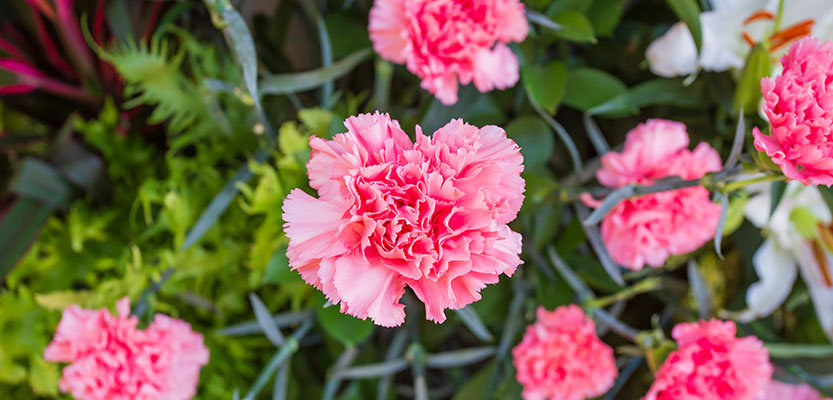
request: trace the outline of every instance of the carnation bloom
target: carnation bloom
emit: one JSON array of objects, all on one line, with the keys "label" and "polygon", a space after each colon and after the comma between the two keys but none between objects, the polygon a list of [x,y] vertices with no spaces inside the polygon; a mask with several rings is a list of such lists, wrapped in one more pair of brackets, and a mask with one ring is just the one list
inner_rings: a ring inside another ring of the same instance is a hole
[{"label": "carnation bloom", "polygon": [[[647,264],[659,268],[670,255],[682,255],[697,249],[713,237],[721,212],[721,207],[710,200],[708,191],[703,186],[699,186],[645,195],[622,201],[605,217],[601,225],[601,235],[614,261],[630,269],[638,270]],[[601,157],[602,168],[595,174],[600,183],[611,188],[618,188],[629,184],[650,185],[660,178],[676,176],[686,179],[697,179],[707,173],[721,170],[720,155],[706,143],[700,143],[693,152],[688,150],[689,138],[684,124],[665,120],[653,119],[639,125],[628,133],[622,153],[610,152]],[[599,205],[594,200],[584,197],[590,205]]]},{"label": "carnation bloom", "polygon": [[506,43],[523,41],[528,32],[528,24],[524,14],[524,5],[518,0],[376,0],[370,13],[368,30],[375,49],[382,57],[396,63],[406,64],[408,69],[422,79],[422,87],[432,93],[443,103],[449,105],[457,102],[458,82],[466,85],[473,81],[478,90],[482,92],[511,87],[519,80],[519,62]]},{"label": "carnation bloom", "polygon": [[672,334],[679,348],[671,353],[655,375],[655,381],[643,400],[698,400],[703,399],[726,400],[756,400],[758,394],[762,392],[770,382],[773,369],[769,361],[768,352],[761,341],[754,337],[737,338],[735,323],[730,321],[711,320],[692,323],[681,323],[674,327]]},{"label": "carnation bloom", "polygon": [[407,284],[425,305],[427,318],[437,322],[445,321],[444,308],[458,309],[481,298],[479,292],[486,284],[497,283],[500,274],[511,275],[520,263],[521,236],[506,225],[515,218],[523,200],[522,157],[518,147],[501,128],[490,126],[478,128],[454,119],[429,137],[416,126],[416,144],[389,115],[377,113],[349,117],[345,122],[348,132],[336,135],[332,141],[314,137],[310,139],[311,157],[307,166],[311,187],[318,191],[318,199],[299,189],[293,190],[283,203],[285,231],[290,240],[287,252],[291,268],[300,272],[304,280],[322,291],[332,303],[341,303],[341,311],[363,319],[369,316],[377,325],[394,326],[404,322],[404,306],[399,301]]},{"label": "carnation bloom", "polygon": [[806,384],[800,384],[796,385],[780,382],[773,380],[754,400],[832,400],[828,398],[824,398],[813,388]]},{"label": "carnation bloom", "polygon": [[805,184],[830,186],[833,182],[833,43],[811,38],[804,38],[792,45],[781,61],[783,72],[774,78],[764,78],[761,83],[764,100],[764,111],[772,127],[772,135],[764,135],[756,127],[753,132],[755,148],[764,152],[780,167],[786,177],[797,180]]},{"label": "carnation bloom", "polygon": [[577,305],[560,306],[554,312],[549,312],[542,307],[537,310],[537,322],[533,325],[529,326],[522,340],[512,351],[518,381],[524,386],[523,398],[527,400],[581,400],[602,395],[612,387],[618,374],[612,349],[597,337],[594,324]]},{"label": "carnation bloom", "polygon": [[151,324],[144,330],[137,329],[138,318],[130,315],[128,298],[117,301],[118,316],[113,316],[107,309],[89,310],[73,305],[65,309],[52,342],[45,348],[44,357],[47,361],[71,363],[64,370],[59,385],[62,392],[68,392],[80,400],[183,400],[192,398],[196,391],[200,368],[208,362],[209,353],[203,344],[202,335],[193,332],[187,322],[157,314]]}]

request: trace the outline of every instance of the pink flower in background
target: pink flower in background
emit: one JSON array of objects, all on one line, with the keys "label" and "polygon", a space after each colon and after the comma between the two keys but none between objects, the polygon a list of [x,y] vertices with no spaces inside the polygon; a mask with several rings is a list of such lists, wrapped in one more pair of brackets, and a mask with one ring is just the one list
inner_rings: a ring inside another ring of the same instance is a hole
[{"label": "pink flower in background", "polygon": [[736,338],[735,322],[727,321],[711,320],[692,323],[681,323],[675,326],[672,332],[673,338],[677,341],[678,349],[671,353],[655,375],[655,381],[643,400],[699,400],[703,399],[726,400],[756,400],[758,395],[770,384],[773,369],[769,361],[768,352],[761,341],[754,337]]},{"label": "pink flower in background", "polygon": [[802,384],[794,385],[773,380],[754,400],[831,400],[828,398],[824,398],[813,388],[806,384]]},{"label": "pink flower in background", "polygon": [[192,398],[196,392],[200,368],[208,362],[209,354],[203,343],[202,335],[193,332],[187,322],[157,314],[151,324],[144,330],[137,329],[138,318],[129,315],[129,299],[123,298],[117,303],[118,315],[114,317],[107,309],[89,310],[73,305],[65,309],[54,338],[45,350],[44,357],[47,361],[71,363],[64,370],[59,385],[62,392],[68,392],[80,400],[183,400]]},{"label": "pink flower in background", "polygon": [[458,309],[479,299],[479,291],[488,284],[496,283],[501,274],[511,275],[520,263],[521,236],[506,225],[515,218],[523,200],[522,157],[517,146],[500,127],[490,126],[478,128],[454,119],[429,137],[416,126],[416,144],[389,115],[377,113],[349,117],[345,122],[348,132],[336,135],[332,141],[314,137],[309,140],[312,152],[307,168],[311,187],[318,191],[318,199],[299,189],[293,190],[283,203],[286,234],[290,240],[287,253],[292,269],[299,271],[305,281],[323,291],[331,302],[341,304],[341,311],[363,319],[369,317],[379,326],[396,326],[404,321],[404,306],[399,301],[407,284],[425,305],[427,319],[443,323],[446,308]]},{"label": "pink flower in background", "polygon": [[[703,186],[698,186],[645,195],[620,202],[604,219],[601,225],[601,235],[614,261],[630,269],[639,270],[646,265],[661,267],[670,255],[682,255],[697,249],[713,237],[721,212],[721,207],[710,200],[708,191]],[[600,183],[611,188],[618,188],[629,184],[650,185],[660,178],[675,176],[685,179],[697,179],[709,172],[721,170],[721,161],[718,153],[706,143],[701,143],[692,151],[688,150],[689,138],[684,124],[667,120],[651,119],[629,131],[622,153],[610,152],[601,157],[602,168],[595,174]],[[594,205],[599,204],[585,197],[587,203]]]},{"label": "pink flower in background", "polygon": [[618,374],[612,349],[597,337],[594,324],[577,305],[560,306],[554,312],[549,312],[542,307],[537,309],[537,322],[528,327],[523,339],[512,351],[513,361],[517,371],[517,379],[524,387],[523,398],[527,400],[581,400],[602,395],[612,387]]},{"label": "pink flower in background", "polygon": [[458,83],[465,85],[473,81],[479,91],[486,92],[495,89],[504,89],[512,86],[519,80],[519,62],[506,43],[523,41],[529,31],[523,4],[518,0],[376,0],[370,14],[368,27],[375,50],[384,58],[396,63],[405,64],[410,71],[422,79],[422,87],[433,94],[445,105],[455,104],[457,100]]},{"label": "pink flower in background", "polygon": [[772,127],[772,135],[765,135],[755,128],[753,132],[755,148],[764,152],[780,167],[786,177],[797,180],[806,185],[823,185],[830,186],[833,182],[833,43],[807,37],[793,44],[786,55],[781,58],[783,72],[774,78],[764,78],[761,83],[765,112]]}]

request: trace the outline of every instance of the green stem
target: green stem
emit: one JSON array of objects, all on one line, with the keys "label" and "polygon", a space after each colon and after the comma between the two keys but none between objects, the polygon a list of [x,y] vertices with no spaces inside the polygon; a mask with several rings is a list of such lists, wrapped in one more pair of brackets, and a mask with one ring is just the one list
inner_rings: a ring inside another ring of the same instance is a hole
[{"label": "green stem", "polygon": [[587,307],[594,308],[602,308],[617,302],[627,300],[637,295],[653,291],[659,288],[661,284],[661,279],[658,277],[649,277],[623,290],[608,296],[606,296],[590,300],[585,303]]},{"label": "green stem", "polygon": [[760,177],[751,179],[738,181],[730,182],[726,184],[723,191],[727,193],[731,192],[752,184],[764,182],[777,181],[781,181],[786,180],[786,177],[781,175],[765,175]]}]

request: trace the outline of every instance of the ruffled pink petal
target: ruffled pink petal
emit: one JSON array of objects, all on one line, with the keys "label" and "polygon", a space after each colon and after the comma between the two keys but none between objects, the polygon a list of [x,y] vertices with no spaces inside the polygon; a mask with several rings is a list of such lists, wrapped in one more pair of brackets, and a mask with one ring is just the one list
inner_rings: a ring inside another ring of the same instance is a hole
[{"label": "ruffled pink petal", "polygon": [[347,251],[347,247],[339,239],[341,234],[340,225],[349,205],[342,199],[337,198],[331,201],[318,200],[299,189],[294,189],[287,197],[283,204],[283,215],[285,232],[290,239],[288,255],[291,265],[305,264],[313,260],[340,255]]},{"label": "ruffled pink petal", "polygon": [[354,253],[350,255],[337,258],[334,267],[335,271],[334,284],[341,298],[341,311],[361,319],[370,317],[376,325],[388,327],[397,326],[404,322],[404,305],[400,304],[399,300],[404,293],[404,283],[399,280],[395,272],[385,267],[379,260],[374,264],[367,264],[360,255]]},{"label": "ruffled pink petal", "polygon": [[494,49],[481,49],[475,56],[473,81],[478,90],[484,93],[496,89],[505,89],[513,86],[519,81],[519,68],[518,59],[508,46],[501,44],[497,44]]},{"label": "ruffled pink petal", "polygon": [[402,64],[407,60],[408,37],[408,32],[407,28],[409,23],[405,13],[405,3],[400,0],[376,0],[370,12],[368,29],[372,43],[373,41],[374,50],[384,58],[396,63]]}]

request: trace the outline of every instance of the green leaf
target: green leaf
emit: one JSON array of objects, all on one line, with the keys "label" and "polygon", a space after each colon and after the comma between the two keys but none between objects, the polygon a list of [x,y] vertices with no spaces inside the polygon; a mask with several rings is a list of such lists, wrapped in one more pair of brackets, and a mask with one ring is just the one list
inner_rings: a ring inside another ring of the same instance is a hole
[{"label": "green leaf", "polygon": [[286,253],[286,246],[278,248],[278,249],[271,257],[267,265],[262,279],[264,283],[278,284],[292,281],[300,278],[300,275],[290,270],[289,263]]},{"label": "green leaf", "polygon": [[525,88],[531,99],[551,114],[554,114],[561,99],[564,93],[567,75],[566,67],[564,63],[560,61],[554,61],[543,66],[528,64],[521,67],[521,77]]},{"label": "green leaf", "polygon": [[522,116],[509,123],[506,127],[508,137],[514,140],[520,146],[522,154],[524,158],[524,164],[527,170],[531,170],[543,168],[549,160],[554,149],[554,140],[553,133],[545,122],[534,116]]},{"label": "green leaf", "polygon": [[[251,178],[252,174],[247,163],[240,167],[232,178],[226,183],[218,194],[213,198],[211,202],[188,233],[182,246],[182,250],[188,249],[192,245],[201,239],[203,235],[207,232],[225,211],[231,202],[237,195],[239,188],[238,183],[247,181]],[[268,158],[268,154],[262,150],[258,150],[252,158],[258,163],[263,162]]]},{"label": "green leaf", "polygon": [[88,290],[80,290],[78,291],[66,290],[64,291],[58,291],[42,294],[35,294],[34,298],[37,304],[49,310],[57,311],[61,311],[67,307],[74,304],[82,307],[87,306],[90,301],[94,298],[95,294]]},{"label": "green leaf", "polygon": [[328,32],[336,32],[339,34],[330,35],[333,57],[338,58],[344,57],[356,51],[373,46],[369,38],[366,24],[357,19],[341,13],[331,13],[324,17]]},{"label": "green leaf", "polygon": [[785,194],[787,183],[784,181],[775,181],[771,183],[771,191],[770,212],[770,216],[774,213],[784,194]]},{"label": "green leaf", "polygon": [[332,306],[319,308],[316,313],[319,323],[327,334],[347,347],[353,346],[360,343],[370,336],[374,329],[374,324],[370,319],[362,320],[346,314],[341,313],[338,306]]},{"label": "green leaf", "polygon": [[491,362],[476,373],[468,379],[466,383],[457,391],[452,400],[475,400],[488,399],[494,387],[494,382],[497,372],[497,362]]},{"label": "green leaf", "polygon": [[274,75],[265,77],[261,80],[260,87],[261,94],[285,94],[308,90],[319,87],[330,80],[336,79],[345,75],[366,59],[372,53],[372,49],[363,49],[352,54],[334,63],[330,66],[303,72]]},{"label": "green leaf", "polygon": [[693,88],[694,85],[688,87],[684,86],[681,79],[671,79],[657,78],[639,84],[633,87],[626,92],[616,96],[586,111],[591,115],[607,115],[636,114],[641,107],[652,105],[672,105],[682,107],[696,107],[703,106],[706,102],[702,94]]},{"label": "green leaf", "polygon": [[30,358],[29,385],[37,395],[53,397],[58,395],[58,383],[61,375],[57,364],[46,362],[40,354],[32,354]]},{"label": "green leaf", "polygon": [[[500,108],[488,94],[482,94],[471,85],[459,89],[457,104],[449,106],[444,105],[434,98],[420,121],[420,125],[425,134],[430,134],[446,124],[452,119],[461,118],[467,122],[479,126],[500,123],[506,118]],[[338,121],[339,128],[343,130],[343,125]]]},{"label": "green leaf", "polygon": [[814,344],[773,343],[764,343],[772,358],[824,358],[833,357],[833,346],[825,344],[824,345]]},{"label": "green leaf", "polygon": [[700,20],[700,16],[701,10],[696,0],[667,0],[667,2],[678,18],[685,22],[694,40],[697,49],[700,51],[702,44],[702,30]]},{"label": "green leaf", "polygon": [[772,61],[769,53],[762,45],[758,44],[752,50],[747,57],[745,64],[735,90],[733,107],[737,110],[741,110],[745,113],[754,113],[758,108],[759,101],[761,98],[761,87],[760,83],[762,78],[768,76],[772,73],[773,69]]},{"label": "green leaf", "polygon": [[599,36],[610,36],[622,18],[625,0],[594,0],[592,4],[585,14],[587,15],[594,28],[595,34]]},{"label": "green leaf", "polygon": [[593,26],[584,14],[576,11],[569,10],[559,13],[551,18],[553,22],[559,25],[562,29],[552,31],[558,36],[570,41],[585,43],[597,43],[597,40],[594,33]]},{"label": "green leaf", "polygon": [[610,99],[627,91],[627,86],[620,80],[614,76],[604,71],[592,68],[581,67],[568,71],[564,96],[562,102],[567,105],[582,111],[586,111]]}]

